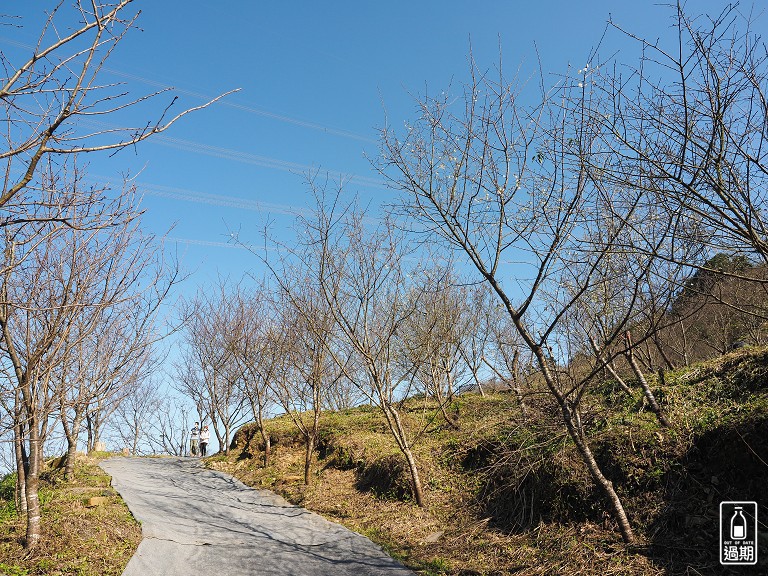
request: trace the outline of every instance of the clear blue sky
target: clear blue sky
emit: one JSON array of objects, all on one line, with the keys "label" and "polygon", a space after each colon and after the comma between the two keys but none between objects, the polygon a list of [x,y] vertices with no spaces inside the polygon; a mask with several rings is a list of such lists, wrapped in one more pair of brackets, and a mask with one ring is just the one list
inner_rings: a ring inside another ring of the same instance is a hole
[{"label": "clear blue sky", "polygon": [[[511,73],[521,65],[524,78],[535,71],[538,51],[545,73],[559,74],[570,64],[580,68],[603,34],[608,17],[651,39],[668,33],[672,11],[652,1],[459,1],[455,0],[291,2],[169,0],[157,1],[136,0],[141,30],[130,32],[110,61],[104,80],[121,81],[136,94],[169,85],[179,89],[178,107],[199,105],[203,99],[236,88],[241,89],[222,103],[188,117],[159,138],[110,158],[89,156],[90,173],[94,179],[117,182],[122,172],[140,173],[136,181],[145,195],[146,223],[152,232],[168,235],[182,253],[184,266],[194,273],[185,290],[211,281],[219,274],[236,278],[260,265],[255,257],[227,242],[231,232],[237,231],[245,242],[258,242],[259,231],[268,220],[279,235],[291,227],[291,212],[307,207],[309,199],[303,176],[310,170],[349,177],[348,190],[374,202],[392,197],[365,157],[377,155],[377,130],[388,120],[396,128],[416,115],[413,96],[459,84],[466,78],[469,46],[481,67],[494,67],[502,50],[505,69]],[[24,29],[0,28],[0,50],[25,54],[18,44],[34,44],[41,8],[54,2],[13,0],[2,11],[23,17]],[[688,3],[697,11],[720,12],[725,1],[700,0]],[[604,43],[611,50],[629,50],[619,34],[612,31]]]}]

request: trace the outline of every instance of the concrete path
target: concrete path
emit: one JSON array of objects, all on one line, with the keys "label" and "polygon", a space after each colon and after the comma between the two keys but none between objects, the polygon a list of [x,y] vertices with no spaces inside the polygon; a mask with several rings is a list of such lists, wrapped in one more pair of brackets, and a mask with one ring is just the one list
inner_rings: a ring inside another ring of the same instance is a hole
[{"label": "concrete path", "polygon": [[112,484],[125,500],[132,513],[142,524],[143,540],[124,572],[124,576],[179,575],[201,574],[207,576],[272,575],[322,576],[349,575],[414,576],[411,572],[388,556],[369,540],[302,508],[291,505],[271,492],[251,489],[229,475],[205,469],[196,458],[128,458],[118,457],[103,461],[100,465],[112,478]]}]

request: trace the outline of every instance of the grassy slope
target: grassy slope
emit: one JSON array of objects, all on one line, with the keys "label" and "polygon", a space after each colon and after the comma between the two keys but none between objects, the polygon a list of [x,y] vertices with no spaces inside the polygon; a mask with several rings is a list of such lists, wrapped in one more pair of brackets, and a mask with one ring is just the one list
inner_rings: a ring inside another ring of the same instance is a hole
[{"label": "grassy slope", "polygon": [[[70,483],[63,480],[63,470],[52,467],[52,461],[48,463],[41,480],[42,525],[43,535],[40,545],[33,551],[25,551],[22,546],[25,529],[24,521],[16,516],[13,500],[14,476],[7,476],[0,486],[0,572],[11,576],[76,574],[80,576],[120,575],[141,541],[141,529],[117,494],[110,486],[110,478],[97,465],[97,458],[78,457],[74,478]],[[86,506],[92,496],[107,496],[107,503],[92,507]]]},{"label": "grassy slope", "polygon": [[[407,419],[415,429],[427,429],[414,444],[425,484],[428,507],[421,510],[408,501],[408,484],[403,463],[378,411],[366,407],[323,416],[321,449],[310,488],[301,485],[302,450],[292,423],[284,417],[269,421],[269,430],[276,443],[273,465],[261,467],[257,434],[246,426],[238,436],[239,446],[228,459],[220,455],[209,459],[210,466],[230,471],[250,484],[274,489],[290,499],[371,537],[414,568],[430,574],[577,574],[626,575],[726,573],[717,564],[718,503],[722,500],[758,500],[764,532],[768,506],[768,350],[743,351],[667,376],[667,386],[657,391],[675,426],[671,432],[660,428],[638,398],[628,400],[612,389],[596,390],[587,399],[591,442],[608,475],[613,479],[644,542],[634,550],[624,547],[558,422],[556,412],[543,395],[531,397],[532,424],[523,423],[512,395],[464,396],[456,403],[461,430],[443,425],[428,403],[412,401]],[[21,546],[24,527],[13,511],[11,478],[0,484],[0,571],[12,576],[28,574],[120,574],[140,541],[140,529],[92,458],[79,461],[74,482],[63,482],[61,470],[47,469],[42,488],[44,541],[36,551],[27,554]],[[763,534],[760,567],[739,569],[735,574],[768,573],[768,533]],[[87,509],[88,497],[107,495],[107,505]]]},{"label": "grassy slope", "polygon": [[[271,466],[262,467],[259,438],[252,427],[244,427],[235,439],[238,445],[229,458],[218,456],[209,459],[209,466],[231,472],[249,484],[276,490],[284,496],[372,538],[415,569],[434,574],[575,574],[626,575],[726,573],[718,563],[718,505],[721,500],[759,500],[761,519],[768,518],[768,501],[764,495],[768,482],[768,350],[745,350],[666,376],[667,386],[655,389],[675,428],[665,431],[644,407],[639,393],[632,400],[611,389],[595,390],[586,400],[585,417],[594,451],[621,495],[643,544],[632,549],[625,548],[561,426],[555,409],[543,394],[531,398],[532,424],[523,423],[513,395],[462,396],[454,407],[459,416],[460,430],[455,430],[434,419],[430,403],[412,401],[407,418],[414,430],[425,428],[414,447],[423,475],[428,506],[422,510],[408,501],[408,482],[404,464],[378,412],[368,407],[323,415],[321,447],[311,487],[301,485],[303,458],[299,438],[289,418],[276,418],[267,424],[276,448]],[[768,542],[762,540],[760,573],[767,573]],[[750,574],[749,567],[733,573]]]}]

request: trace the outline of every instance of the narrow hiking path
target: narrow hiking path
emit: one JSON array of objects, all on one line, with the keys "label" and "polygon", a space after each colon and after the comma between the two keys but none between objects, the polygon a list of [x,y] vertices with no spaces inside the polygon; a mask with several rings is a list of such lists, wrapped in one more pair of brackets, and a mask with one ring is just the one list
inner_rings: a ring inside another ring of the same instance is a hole
[{"label": "narrow hiking path", "polygon": [[204,468],[199,460],[188,458],[131,458],[117,457],[103,461],[100,465],[112,478],[112,483],[142,526],[143,540],[124,572],[124,576],[181,575],[187,576],[192,573],[237,575],[371,575],[404,576],[413,574],[386,554],[369,540],[302,508],[292,505],[271,492],[251,489],[230,476]]}]

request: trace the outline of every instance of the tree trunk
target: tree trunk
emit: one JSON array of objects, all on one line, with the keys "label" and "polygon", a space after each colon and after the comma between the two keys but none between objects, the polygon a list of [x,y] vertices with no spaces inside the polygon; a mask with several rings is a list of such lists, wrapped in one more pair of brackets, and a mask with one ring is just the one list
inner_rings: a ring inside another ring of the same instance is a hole
[{"label": "tree trunk", "polygon": [[[559,392],[555,378],[550,371],[547,358],[542,347],[533,344],[529,344],[536,357],[548,388],[557,401],[562,413],[567,432],[573,441],[592,478],[609,502],[624,542],[628,544],[634,543],[635,539],[632,529],[620,498],[616,492],[611,481],[604,476],[582,432],[580,421],[574,421],[574,416],[579,416],[570,407],[566,398]],[[524,327],[516,322],[520,334],[527,334]]]},{"label": "tree trunk", "polygon": [[519,350],[515,350],[513,356],[511,370],[512,384],[512,388],[520,407],[523,421],[526,421],[528,417],[527,408],[521,391],[519,373]]},{"label": "tree trunk", "polygon": [[651,409],[657,417],[658,421],[665,427],[670,428],[671,425],[658,404],[646,379],[632,352],[631,341],[631,336],[628,332],[626,336],[628,347],[626,354],[626,358],[636,377],[640,383],[645,395]]},{"label": "tree trunk", "polygon": [[304,485],[309,486],[311,482],[311,473],[312,455],[313,455],[315,439],[313,434],[307,434],[305,438],[305,452],[304,475]]},{"label": "tree trunk", "polygon": [[27,510],[27,522],[25,542],[25,547],[29,549],[35,548],[39,543],[41,536],[41,512],[38,492],[39,488],[39,478],[42,452],[37,427],[37,422],[32,419],[29,428],[29,469],[25,479]]},{"label": "tree trunk", "polygon": [[441,400],[438,400],[441,412],[444,419],[448,424],[451,428],[457,431],[460,430],[460,426],[458,422],[458,418],[453,416],[449,415],[446,410],[446,403]]},{"label": "tree trunk", "polygon": [[264,449],[264,466],[266,467],[269,465],[271,452],[271,443],[270,436],[264,432],[263,427],[261,430],[265,448]]},{"label": "tree trunk", "polygon": [[635,539],[632,529],[620,498],[613,487],[613,483],[604,476],[588,444],[582,434],[580,427],[574,420],[574,414],[565,402],[561,402],[561,407],[567,430],[577,448],[593,479],[610,503],[613,510],[614,518],[617,522],[624,542],[628,544],[634,543]]},{"label": "tree trunk", "polygon": [[619,385],[619,386],[627,395],[632,396],[632,390],[621,377],[616,370],[612,361],[604,364],[606,368],[611,375],[614,379]]},{"label": "tree trunk", "polygon": [[80,428],[82,417],[80,414],[76,415],[70,427],[66,421],[66,414],[62,408],[61,419],[67,442],[67,451],[65,459],[65,479],[69,481],[73,479],[78,437],[78,432]]},{"label": "tree trunk", "polygon": [[381,406],[387,418],[391,431],[395,437],[398,446],[406,459],[411,477],[413,495],[417,505],[423,508],[425,505],[422,486],[418,469],[417,464],[408,443],[406,434],[401,422],[397,411],[389,405],[382,402]]},{"label": "tree trunk", "polygon": [[93,444],[91,448],[91,451],[95,450],[98,444],[101,442],[100,437],[102,423],[101,420],[101,413],[97,412],[93,420],[94,427],[93,430]]},{"label": "tree trunk", "polygon": [[411,476],[413,492],[416,503],[420,508],[425,506],[422,486],[416,463],[410,448],[407,445],[403,451],[408,465]]},{"label": "tree trunk", "polygon": [[674,367],[672,362],[664,350],[663,345],[660,341],[658,331],[655,331],[653,339],[655,345],[668,369],[673,371]]},{"label": "tree trunk", "polygon": [[86,409],[86,423],[87,433],[86,452],[89,453],[93,451],[94,442],[93,439],[93,421],[92,416],[90,411]]},{"label": "tree trunk", "polygon": [[267,434],[265,429],[263,419],[262,412],[260,409],[257,416],[258,418],[258,424],[261,437],[264,444],[264,465],[266,468],[269,464],[271,448],[271,444],[269,434]]},{"label": "tree trunk", "polygon": [[25,450],[24,442],[25,442],[23,426],[18,417],[14,426],[14,448],[17,472],[15,497],[16,499],[17,510],[20,516],[26,515],[27,510],[26,487],[26,477],[29,467],[29,460]]},{"label": "tree trunk", "polygon": [[685,326],[682,319],[679,322],[681,329],[681,334],[683,346],[683,354],[684,364],[687,368],[690,364],[688,355],[688,351],[687,334]]},{"label": "tree trunk", "polygon": [[74,477],[74,471],[76,455],[77,443],[76,437],[73,441],[67,438],[67,451],[65,461],[65,479],[70,482]]},{"label": "tree trunk", "polygon": [[632,396],[632,391],[620,376],[613,365],[613,360],[606,361],[603,356],[595,340],[592,335],[588,335],[589,341],[597,359],[611,375],[619,385],[620,387],[627,395]]},{"label": "tree trunk", "polygon": [[474,368],[473,369],[473,376],[476,382],[480,396],[485,397],[486,395],[483,388],[478,376],[478,368],[476,367]]}]

